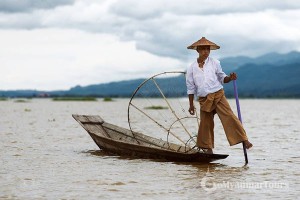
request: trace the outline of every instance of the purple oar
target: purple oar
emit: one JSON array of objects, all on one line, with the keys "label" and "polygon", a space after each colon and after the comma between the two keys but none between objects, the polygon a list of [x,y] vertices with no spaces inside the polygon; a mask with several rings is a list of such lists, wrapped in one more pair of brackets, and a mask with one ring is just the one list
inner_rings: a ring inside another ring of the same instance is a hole
[{"label": "purple oar", "polygon": [[[242,118],[240,108],[239,100],[238,96],[238,92],[237,87],[236,80],[233,80],[234,92],[235,97],[236,101],[237,110],[238,114],[238,117],[241,123],[242,123]],[[244,155],[245,159],[245,164],[248,164],[248,159],[246,147],[245,142],[242,142],[243,146]]]}]

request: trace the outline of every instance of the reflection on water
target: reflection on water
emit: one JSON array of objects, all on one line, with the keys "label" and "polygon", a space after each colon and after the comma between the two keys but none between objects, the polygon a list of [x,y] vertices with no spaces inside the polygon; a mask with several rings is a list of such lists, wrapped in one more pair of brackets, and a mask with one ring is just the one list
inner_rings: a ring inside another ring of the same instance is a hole
[{"label": "reflection on water", "polygon": [[[244,159],[241,145],[229,146],[219,120],[215,118],[215,153],[230,154],[227,159],[208,164],[169,162],[145,159],[136,159],[110,154],[100,150],[81,126],[72,118],[70,114],[95,114],[99,115],[109,122],[128,129],[127,114],[128,99],[118,99],[112,102],[54,102],[50,100],[39,100],[33,99],[22,103],[18,103],[11,100],[0,103],[0,132],[1,136],[0,151],[1,160],[0,177],[0,199],[120,199],[211,199],[230,198],[243,199],[266,198],[270,199],[279,198],[297,199],[300,191],[299,174],[300,155],[299,132],[300,100],[241,100],[244,125],[249,137],[254,144],[254,148],[248,151],[249,164],[244,167]],[[183,98],[182,106],[188,107],[188,102]],[[235,110],[234,102],[232,99],[230,103]]]}]

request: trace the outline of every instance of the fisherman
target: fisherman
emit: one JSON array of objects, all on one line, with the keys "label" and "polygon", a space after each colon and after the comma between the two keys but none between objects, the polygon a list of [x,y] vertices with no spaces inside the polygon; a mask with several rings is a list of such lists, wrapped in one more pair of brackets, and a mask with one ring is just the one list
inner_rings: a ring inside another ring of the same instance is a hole
[{"label": "fisherman", "polygon": [[236,73],[230,73],[229,77],[223,72],[219,61],[213,58],[209,57],[210,50],[215,50],[220,48],[219,46],[203,37],[201,39],[186,48],[196,50],[200,56],[195,60],[187,70],[186,79],[187,92],[189,100],[189,112],[191,115],[195,115],[194,99],[194,95],[197,95],[200,105],[200,125],[198,131],[197,141],[196,146],[208,153],[213,153],[212,149],[214,148],[214,115],[217,113],[220,119],[230,146],[243,142],[248,150],[250,148],[254,145],[249,142],[245,131],[241,123],[234,114],[225,96],[222,84],[238,79]]}]

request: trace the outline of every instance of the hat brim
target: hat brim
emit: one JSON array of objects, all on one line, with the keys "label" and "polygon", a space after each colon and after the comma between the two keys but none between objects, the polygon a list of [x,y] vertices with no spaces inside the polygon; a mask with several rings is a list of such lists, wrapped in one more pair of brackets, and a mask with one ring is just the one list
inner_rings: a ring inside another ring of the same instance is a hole
[{"label": "hat brim", "polygon": [[201,39],[195,42],[186,48],[189,49],[197,50],[197,47],[202,46],[210,46],[210,50],[216,50],[220,48],[221,47],[216,44],[208,40],[204,37],[201,38]]},{"label": "hat brim", "polygon": [[186,48],[188,49],[197,50],[197,47],[202,46],[210,46],[210,50],[215,50],[220,49],[220,46],[216,45],[200,45],[194,46],[196,45],[191,45]]}]

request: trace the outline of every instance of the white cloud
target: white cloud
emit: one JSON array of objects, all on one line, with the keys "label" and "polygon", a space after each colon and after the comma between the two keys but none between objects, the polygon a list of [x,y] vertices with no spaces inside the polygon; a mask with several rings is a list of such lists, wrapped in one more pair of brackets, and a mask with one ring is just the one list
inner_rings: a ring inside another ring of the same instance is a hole
[{"label": "white cloud", "polygon": [[155,56],[143,51],[136,50],[134,42],[120,42],[117,37],[104,34],[96,34],[75,30],[41,29],[40,30],[22,31],[10,30],[0,31],[0,42],[3,46],[0,49],[0,68],[2,75],[0,82],[1,89],[14,89],[21,88],[46,90],[61,89],[67,89],[78,84],[85,85],[93,83],[100,83],[134,78],[147,77],[156,73],[180,68],[182,66],[178,60]]},{"label": "white cloud", "polygon": [[[7,28],[33,29],[48,28],[76,29],[95,33],[108,34],[119,37],[122,40],[135,42],[137,48],[156,55],[176,58],[187,61],[189,57],[186,52],[186,46],[203,36],[219,43],[223,47],[218,56],[225,56],[237,53],[241,55],[257,56],[275,49],[281,48],[280,52],[286,52],[292,50],[299,49],[300,44],[298,27],[300,26],[300,4],[295,1],[263,1],[255,0],[236,3],[236,0],[218,1],[201,1],[201,7],[199,1],[191,0],[185,3],[178,0],[153,1],[145,0],[138,1],[128,0],[118,1],[114,0],[100,1],[85,1],[77,0],[74,5],[68,5],[56,7],[54,9],[42,10],[38,9],[30,13],[24,13],[0,14],[0,27]],[[258,44],[263,44],[262,48],[256,49]],[[282,43],[287,46],[282,48]]]},{"label": "white cloud", "polygon": [[68,4],[72,4],[74,1],[75,0],[44,0],[40,1],[34,0],[1,0],[0,3],[0,12],[27,12],[36,9],[50,9],[59,6]]},{"label": "white cloud", "polygon": [[296,0],[263,0],[265,1],[257,0],[246,0],[242,1],[236,0],[184,0],[186,1],[178,0],[163,0],[159,1],[147,0],[123,0],[116,2],[110,7],[111,11],[117,15],[127,16],[127,17],[139,19],[152,18],[158,18],[165,13],[171,13],[177,15],[221,15],[229,13],[239,13],[258,12],[271,9],[274,10],[300,9],[300,3]]},{"label": "white cloud", "polygon": [[[50,5],[39,5],[29,6],[35,1],[27,0],[24,5],[8,4],[13,12],[0,12],[0,40],[2,45],[0,49],[1,55],[0,59],[3,64],[0,68],[6,70],[6,82],[0,88],[25,88],[64,89],[79,84],[97,83],[146,76],[163,66],[167,69],[176,68],[180,65],[182,69],[195,58],[196,53],[185,48],[203,35],[220,45],[221,49],[212,53],[216,58],[243,55],[254,57],[273,51],[284,53],[294,50],[300,50],[300,5],[297,1],[289,0],[284,1],[274,0],[250,0],[246,1],[228,0],[218,0],[214,1],[206,0],[168,0],[156,1],[142,0],[138,1],[128,0],[87,0],[63,1],[62,5],[56,1]],[[12,73],[10,69],[20,65],[24,67],[13,71],[21,72],[22,76]],[[69,78],[65,80],[63,74],[55,75],[59,70],[70,71],[65,75]],[[17,80],[23,80],[25,84],[18,84]],[[33,83],[34,80],[45,85]],[[51,77],[44,81],[42,77]],[[10,87],[9,80],[14,80]],[[39,67],[47,66],[46,70]],[[105,69],[114,69],[113,72]],[[7,51],[9,45],[11,50]],[[121,50],[117,51],[115,47]]]}]

